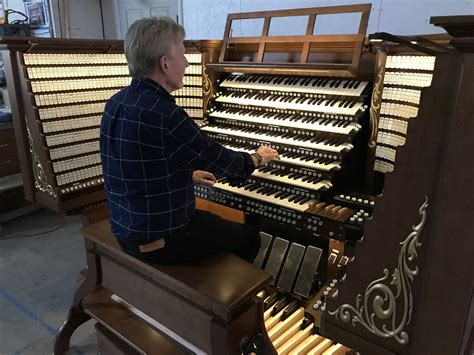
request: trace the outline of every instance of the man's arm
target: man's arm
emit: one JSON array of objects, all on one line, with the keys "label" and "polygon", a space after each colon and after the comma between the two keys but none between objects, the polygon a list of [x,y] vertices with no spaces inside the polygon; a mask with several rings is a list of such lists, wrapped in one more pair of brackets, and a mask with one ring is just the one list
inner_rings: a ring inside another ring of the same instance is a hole
[{"label": "man's arm", "polygon": [[255,168],[255,164],[250,154],[243,152],[237,152],[226,148],[206,135],[205,133],[200,131],[198,127],[193,120],[189,118],[183,109],[178,108],[170,118],[169,121],[168,131],[165,135],[165,138],[167,147],[173,147],[173,151],[169,152],[169,162],[177,168],[193,170],[204,170],[217,175],[233,178],[244,179],[251,175]]}]

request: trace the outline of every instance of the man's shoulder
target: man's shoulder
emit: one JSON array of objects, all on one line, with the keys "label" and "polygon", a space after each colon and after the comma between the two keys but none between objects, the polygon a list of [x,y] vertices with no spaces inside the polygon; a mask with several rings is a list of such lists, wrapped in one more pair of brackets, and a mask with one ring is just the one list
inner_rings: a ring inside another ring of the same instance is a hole
[{"label": "man's shoulder", "polygon": [[156,93],[149,90],[138,87],[127,86],[112,96],[109,100],[110,103],[115,105],[119,104],[127,107],[128,109],[141,111],[142,113],[159,114],[165,116],[172,116],[179,107],[176,103]]}]

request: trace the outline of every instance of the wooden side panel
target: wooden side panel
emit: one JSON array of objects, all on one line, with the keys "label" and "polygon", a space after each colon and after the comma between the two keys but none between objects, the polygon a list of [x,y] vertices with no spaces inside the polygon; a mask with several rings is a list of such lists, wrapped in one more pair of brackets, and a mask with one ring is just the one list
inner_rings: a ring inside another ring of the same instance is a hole
[{"label": "wooden side panel", "polygon": [[[445,151],[439,157],[441,163],[439,180],[437,182],[437,207],[432,212],[433,227],[426,241],[426,260],[419,276],[423,279],[414,308],[415,312],[416,331],[413,335],[413,354],[460,354],[463,329],[469,332],[473,325],[467,323],[474,285],[472,273],[474,269],[474,259],[471,254],[474,249],[472,210],[474,212],[474,200],[470,187],[474,177],[474,166],[467,157],[474,152],[474,82],[474,54],[464,55],[460,66],[460,81],[453,76],[451,80],[457,83],[453,93],[456,98],[451,118],[445,115],[444,119],[451,121],[448,129],[443,132],[446,138]],[[443,340],[434,342],[433,338]]]},{"label": "wooden side panel", "polygon": [[[450,137],[446,134],[452,128],[453,109],[457,96],[457,79],[460,68],[460,58],[456,55],[448,55],[437,59],[432,86],[423,90],[418,117],[410,120],[406,145],[399,148],[397,152],[397,164],[394,172],[386,176],[383,195],[377,197],[373,219],[366,224],[363,241],[356,247],[355,262],[348,267],[346,283],[341,283],[337,300],[329,300],[327,310],[333,313],[343,305],[353,306],[360,314],[350,310],[349,322],[343,322],[339,311],[339,319],[326,313],[323,319],[322,331],[324,335],[338,341],[340,336],[335,327],[330,330],[325,328],[326,322],[342,328],[341,335],[348,332],[360,336],[346,345],[357,350],[371,342],[396,353],[405,354],[416,354],[413,350],[415,335],[415,314],[411,314],[411,308],[425,312],[433,325],[429,338],[445,339],[443,324],[439,318],[441,310],[434,308],[428,310],[421,294],[421,288],[427,273],[436,273],[439,278],[433,287],[442,288],[451,283],[448,273],[442,272],[435,261],[426,261],[434,247],[438,218],[446,212],[439,190],[439,176],[449,173],[444,170],[444,160],[448,153]],[[419,224],[422,219],[419,210],[427,196],[428,204],[426,221],[419,237],[420,244],[402,254],[402,243],[413,231],[412,226]],[[377,311],[376,295],[382,297],[380,307],[388,312],[388,318],[384,320],[376,316],[374,322],[373,333],[365,328],[372,325],[367,316]],[[390,284],[393,274],[399,281],[403,278],[400,288],[401,295],[393,305],[388,302],[391,293],[397,294],[395,286]],[[409,269],[419,269],[417,275],[413,275],[414,281],[408,280]],[[396,336],[391,336],[382,327],[384,322],[389,330],[395,330]],[[359,305],[364,305],[364,312],[356,305],[359,296]],[[392,325],[391,317],[396,308],[396,315]],[[445,239],[438,246],[444,245],[449,242]],[[358,316],[361,321],[350,321]],[[413,295],[413,306],[409,303]],[[411,255],[413,260],[406,259]],[[381,335],[373,335],[378,331]]]}]

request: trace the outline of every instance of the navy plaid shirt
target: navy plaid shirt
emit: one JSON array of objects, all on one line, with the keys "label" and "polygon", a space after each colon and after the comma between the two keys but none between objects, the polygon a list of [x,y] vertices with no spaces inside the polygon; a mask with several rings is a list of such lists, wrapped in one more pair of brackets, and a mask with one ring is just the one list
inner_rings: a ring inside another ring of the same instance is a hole
[{"label": "navy plaid shirt", "polygon": [[205,170],[217,175],[238,179],[245,179],[254,171],[254,164],[249,154],[227,149],[204,134],[183,109],[177,106],[173,97],[157,83],[149,79],[131,81],[131,85],[123,89],[108,100],[102,118],[100,134],[100,148],[105,185],[108,198],[109,216],[113,233],[117,238],[145,243],[160,239],[184,228],[193,216],[195,207],[195,196],[192,176],[193,170]]}]

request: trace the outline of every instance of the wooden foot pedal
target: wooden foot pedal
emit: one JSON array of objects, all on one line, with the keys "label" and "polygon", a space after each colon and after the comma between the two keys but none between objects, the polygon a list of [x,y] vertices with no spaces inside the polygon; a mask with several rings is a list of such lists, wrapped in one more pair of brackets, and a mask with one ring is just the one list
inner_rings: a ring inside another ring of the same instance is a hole
[{"label": "wooden foot pedal", "polygon": [[264,270],[273,276],[272,285],[277,284],[278,276],[282,267],[284,258],[289,245],[288,241],[280,238],[276,238],[271,251],[266,265]]},{"label": "wooden foot pedal", "polygon": [[322,249],[313,246],[309,246],[306,250],[303,260],[301,269],[294,289],[294,292],[304,297],[310,296],[312,289],[313,278],[317,270],[322,252]]},{"label": "wooden foot pedal", "polygon": [[263,268],[264,262],[273,239],[273,236],[264,232],[260,232],[259,234],[261,239],[261,246],[259,250],[259,252],[253,263],[256,267]]},{"label": "wooden foot pedal", "polygon": [[301,245],[296,243],[292,243],[287,257],[284,264],[280,277],[278,281],[277,288],[282,292],[291,292],[293,287],[298,270],[302,259],[305,252],[305,247]]}]

